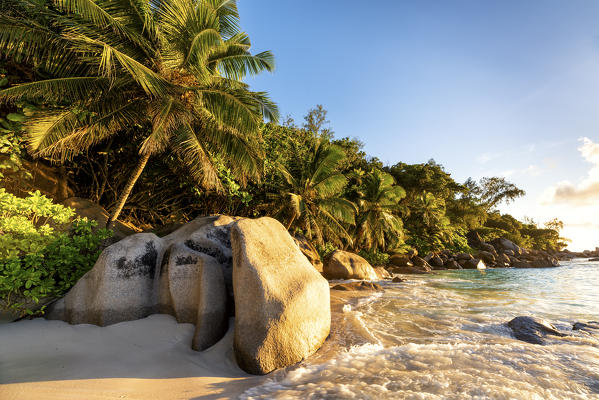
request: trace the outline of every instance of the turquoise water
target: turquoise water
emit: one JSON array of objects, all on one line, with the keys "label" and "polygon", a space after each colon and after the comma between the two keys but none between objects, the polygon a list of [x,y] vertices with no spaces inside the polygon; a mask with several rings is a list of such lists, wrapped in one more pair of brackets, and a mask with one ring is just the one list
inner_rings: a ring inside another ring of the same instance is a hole
[{"label": "turquoise water", "polygon": [[[328,342],[315,356],[297,366],[278,372],[261,385],[247,391],[242,397],[250,399],[266,398],[285,399],[289,398],[336,399],[341,398],[376,399],[599,399],[599,338],[571,329],[573,323],[599,319],[599,263],[575,261],[558,268],[544,269],[503,269],[446,271],[430,276],[408,276],[409,282],[397,284],[383,282],[385,292],[349,301]],[[519,314],[545,318],[569,336],[562,338],[549,337],[546,346],[529,344],[514,339],[506,323]]]}]

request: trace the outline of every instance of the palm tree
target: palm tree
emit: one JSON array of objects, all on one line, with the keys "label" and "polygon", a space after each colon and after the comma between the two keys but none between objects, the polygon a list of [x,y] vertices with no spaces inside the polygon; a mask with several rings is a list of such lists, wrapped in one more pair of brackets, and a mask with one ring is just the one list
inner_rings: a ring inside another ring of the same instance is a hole
[{"label": "palm tree", "polygon": [[445,216],[445,201],[436,197],[431,193],[424,191],[417,197],[417,201],[413,205],[414,210],[412,212],[417,215],[425,227],[430,228],[438,224]]},{"label": "palm tree", "polygon": [[0,55],[34,64],[52,78],[24,84],[0,91],[0,101],[36,100],[55,105],[50,111],[41,114],[28,125],[28,146],[33,156],[44,156],[63,162],[78,152],[103,141],[134,126],[147,128],[147,134],[139,147],[139,159],[109,219],[109,226],[117,219],[133,187],[151,157],[167,150],[173,151],[188,168],[190,175],[206,188],[220,189],[220,183],[211,156],[219,154],[239,178],[258,177],[261,168],[258,155],[251,145],[264,117],[275,121],[279,115],[276,106],[264,92],[252,92],[242,81],[245,76],[273,70],[274,62],[270,51],[251,55],[249,37],[238,29],[239,17],[235,0],[54,0],[47,7],[28,0],[11,0],[18,4],[26,3],[31,11],[32,18],[0,17]]},{"label": "palm tree", "polygon": [[360,192],[358,226],[358,244],[369,250],[385,249],[389,238],[393,242],[399,243],[403,238],[403,223],[398,214],[402,212],[402,207],[399,203],[406,195],[405,189],[395,185],[395,180],[391,175],[380,170],[375,169],[363,178],[363,183]]},{"label": "palm tree", "polygon": [[344,225],[355,225],[355,205],[341,196],[347,182],[346,177],[337,170],[338,164],[346,158],[345,152],[341,148],[334,146],[323,140],[316,140],[308,152],[307,161],[297,157],[291,161],[289,168],[280,165],[279,169],[284,178],[278,192],[270,195],[275,216],[283,221],[289,229],[296,227],[302,230],[306,237],[310,239],[315,239],[318,244],[324,245],[325,239],[342,246],[344,240],[348,243],[353,242]]}]

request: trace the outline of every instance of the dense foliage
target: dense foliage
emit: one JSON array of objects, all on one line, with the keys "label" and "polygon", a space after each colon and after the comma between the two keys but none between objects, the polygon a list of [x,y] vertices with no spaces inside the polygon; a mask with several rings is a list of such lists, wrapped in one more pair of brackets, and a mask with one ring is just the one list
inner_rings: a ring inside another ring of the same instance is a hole
[{"label": "dense foliage", "polygon": [[29,62],[44,72],[44,78],[0,90],[0,100],[13,103],[24,100],[34,100],[51,105],[28,123],[27,143],[33,155],[64,161],[100,143],[106,142],[118,134],[129,133],[129,141],[135,137],[136,163],[113,209],[110,222],[117,218],[149,159],[170,150],[186,168],[189,176],[204,188],[222,189],[214,157],[225,164],[241,179],[260,177],[260,157],[252,145],[252,139],[257,136],[263,116],[276,121],[278,110],[265,93],[250,91],[242,78],[275,68],[271,52],[251,54],[249,37],[239,29],[236,2],[221,0],[180,0],[125,2],[110,0],[58,0],[44,3],[15,0],[18,7],[27,2],[28,10],[23,16],[0,15],[0,53],[16,62]]},{"label": "dense foliage", "polygon": [[[252,91],[243,80],[247,76],[274,69],[273,56],[268,52],[250,54],[250,38],[240,30],[236,2],[231,0],[144,0],[129,2],[114,0],[6,0],[0,7],[0,184],[16,193],[12,184],[24,180],[28,172],[24,165],[35,158],[46,165],[58,164],[61,175],[78,196],[94,201],[125,221],[146,229],[184,222],[199,215],[219,213],[253,217],[267,215],[276,217],[293,233],[301,233],[312,240],[323,257],[338,247],[357,251],[374,264],[384,263],[391,253],[414,247],[421,253],[441,250],[470,251],[465,235],[474,229],[487,241],[502,235],[522,246],[550,250],[560,249],[566,244],[560,236],[561,221],[549,221],[545,227],[498,212],[496,206],[524,195],[522,190],[499,176],[457,183],[443,166],[430,159],[427,163],[384,165],[377,159],[366,156],[358,139],[336,138],[323,105],[310,110],[300,126],[289,117],[280,125],[275,122],[278,110],[265,93]],[[2,297],[16,293],[34,299],[62,294],[93,262],[98,244],[107,233],[93,230],[90,222],[74,221],[69,232],[58,229],[72,219],[70,211],[51,204],[37,193],[26,199],[8,201],[13,207],[0,227],[3,232],[0,270]],[[30,204],[33,214],[20,214],[13,204]]]},{"label": "dense foliage", "polygon": [[107,229],[94,230],[96,222],[75,218],[73,210],[54,203],[46,197],[36,192],[25,198],[19,198],[0,188],[0,300],[0,309],[10,309],[20,313],[30,313],[43,298],[53,298],[63,295],[86,272],[92,267],[98,257],[100,244],[111,235]]}]

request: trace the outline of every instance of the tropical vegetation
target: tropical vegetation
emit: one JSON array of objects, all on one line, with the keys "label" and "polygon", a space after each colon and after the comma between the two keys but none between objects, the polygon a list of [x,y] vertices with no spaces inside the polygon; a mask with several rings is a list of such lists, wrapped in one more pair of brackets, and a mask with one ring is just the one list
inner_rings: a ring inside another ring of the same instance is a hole
[{"label": "tropical vegetation", "polygon": [[[339,247],[359,252],[374,263],[384,263],[390,254],[414,248],[423,253],[442,250],[470,251],[465,234],[474,230],[487,241],[502,235],[522,246],[555,251],[565,247],[560,220],[548,221],[544,227],[532,221],[522,221],[498,211],[498,206],[524,195],[524,191],[499,176],[456,182],[443,166],[432,160],[422,163],[385,165],[376,158],[367,156],[360,141],[334,134],[322,104],[309,111],[300,125],[289,117],[278,123],[278,108],[266,93],[251,90],[244,78],[274,69],[274,56],[268,51],[253,55],[249,37],[241,29],[235,0],[6,0],[0,4],[0,186],[6,220],[0,228],[0,294],[18,293],[34,299],[62,293],[90,267],[108,231],[94,229],[92,223],[73,219],[73,213],[58,204],[71,195],[91,200],[110,212],[109,225],[118,218],[141,229],[159,232],[200,215],[219,213],[251,217],[270,216],[277,218],[293,233],[303,233],[324,256]],[[36,192],[35,171],[40,165],[55,170],[61,191],[46,193],[54,202]],[[28,215],[22,207],[34,203]],[[49,217],[54,223],[38,222]]]}]

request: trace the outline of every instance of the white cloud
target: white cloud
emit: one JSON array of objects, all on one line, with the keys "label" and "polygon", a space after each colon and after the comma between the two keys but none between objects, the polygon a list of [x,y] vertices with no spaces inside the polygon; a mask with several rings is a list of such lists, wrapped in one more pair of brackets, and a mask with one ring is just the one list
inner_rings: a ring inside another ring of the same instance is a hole
[{"label": "white cloud", "polygon": [[585,160],[593,165],[586,176],[579,184],[574,184],[568,181],[561,182],[554,186],[549,188],[546,192],[550,203],[561,203],[575,205],[599,205],[599,143],[595,143],[590,139],[586,137],[579,139],[583,143],[578,149]]}]

